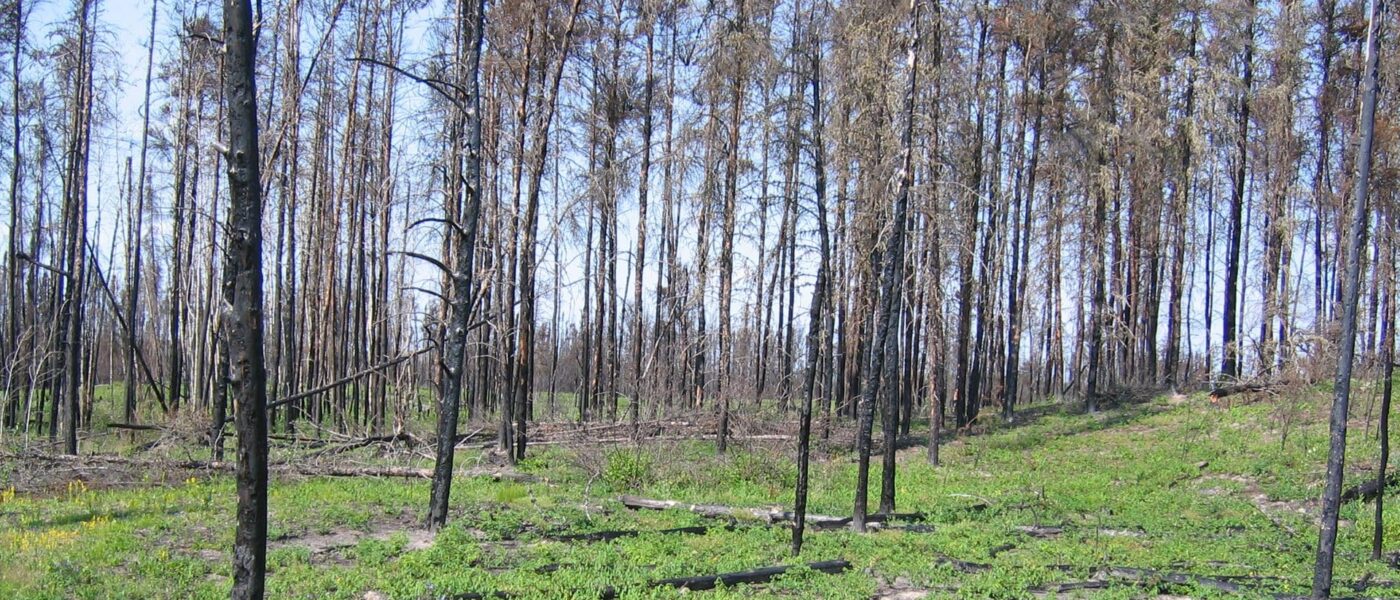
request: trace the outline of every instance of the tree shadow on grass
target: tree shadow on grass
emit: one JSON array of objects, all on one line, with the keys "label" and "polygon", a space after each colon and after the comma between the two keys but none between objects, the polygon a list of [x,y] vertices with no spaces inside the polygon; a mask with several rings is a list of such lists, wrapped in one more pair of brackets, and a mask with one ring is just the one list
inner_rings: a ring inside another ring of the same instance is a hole
[{"label": "tree shadow on grass", "polygon": [[149,516],[171,516],[184,512],[180,506],[167,506],[159,508],[104,510],[92,509],[76,513],[58,516],[53,518],[33,521],[22,524],[23,528],[29,530],[40,530],[82,524],[98,518],[104,518],[116,521]]}]

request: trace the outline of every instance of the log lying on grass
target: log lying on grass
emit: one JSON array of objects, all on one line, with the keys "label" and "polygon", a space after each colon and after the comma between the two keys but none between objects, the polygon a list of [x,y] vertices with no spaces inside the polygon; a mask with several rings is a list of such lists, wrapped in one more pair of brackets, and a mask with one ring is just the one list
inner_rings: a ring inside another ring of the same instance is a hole
[{"label": "log lying on grass", "polygon": [[110,429],[118,429],[134,431],[162,431],[164,428],[155,425],[128,423],[121,423],[109,423],[105,426]]},{"label": "log lying on grass", "polygon": [[[548,539],[563,542],[596,542],[636,536],[646,533],[667,534],[690,534],[703,535],[708,533],[714,528],[702,526],[693,526],[691,527],[681,527],[651,531],[639,530],[613,530],[555,536]],[[721,529],[733,529],[729,525]]]},{"label": "log lying on grass", "polygon": [[415,436],[406,432],[400,432],[391,435],[369,436],[345,442],[334,446],[326,447],[310,455],[312,457],[339,454],[376,444],[390,444],[402,442],[410,449],[421,443]]},{"label": "log lying on grass", "polygon": [[[686,577],[661,580],[651,583],[649,587],[665,587],[682,588],[694,591],[708,590],[716,587],[721,583],[727,586],[743,584],[765,583],[776,577],[784,574],[795,567],[783,565],[747,571],[697,577]],[[809,563],[805,566],[813,571],[830,574],[840,573],[850,568],[850,563],[844,560],[832,560]]]},{"label": "log lying on grass", "polygon": [[[721,584],[728,586],[743,584],[765,584],[797,567],[789,565],[780,565],[745,571],[703,576],[674,578],[657,580],[642,585],[646,589],[667,587],[695,591],[712,590]],[[837,574],[847,570],[852,566],[846,560],[831,560],[808,563],[804,566],[812,571],[829,574]],[[510,599],[516,596],[505,592],[493,591],[481,593],[463,593],[446,597],[456,600]],[[621,596],[621,590],[615,587],[609,586],[597,591],[596,596],[602,600],[615,600]],[[592,594],[578,591],[567,596],[577,598],[596,597]]]},{"label": "log lying on grass", "polygon": [[[1177,585],[1193,585],[1228,593],[1236,594],[1251,591],[1253,587],[1232,580],[1248,581],[1252,583],[1270,583],[1278,581],[1268,578],[1213,576],[1163,571],[1142,568],[1115,566],[1103,566],[1090,569],[1091,579],[1085,582],[1073,582],[1050,584],[1050,587],[1060,586],[1062,591],[1069,591],[1077,586],[1092,585],[1097,586],[1097,582],[1114,579],[1131,581],[1140,584],[1159,582]],[[992,569],[991,564],[966,561],[939,555],[934,560],[936,564],[949,566],[960,572],[967,573],[979,573]],[[1049,565],[1048,569],[1069,573],[1080,570],[1072,565]]]},{"label": "log lying on grass", "polygon": [[1234,582],[1218,578],[1194,574],[1159,571],[1150,569],[1111,566],[1102,568],[1100,572],[1112,578],[1143,582],[1158,581],[1178,585],[1193,585],[1205,588],[1209,588],[1228,593],[1237,594],[1247,591],[1246,587]]},{"label": "log lying on grass", "polygon": [[[688,511],[708,518],[749,518],[759,520],[771,525],[794,522],[796,517],[794,513],[776,507],[756,508],[731,507],[720,505],[692,504],[669,500],[657,500],[628,495],[619,496],[619,501],[630,510],[663,510],[676,509]],[[805,520],[806,526],[817,529],[826,529],[843,527],[851,524],[851,518],[827,515],[807,514]],[[892,514],[874,513],[867,516],[867,523],[883,523],[893,520],[903,520],[920,521],[926,519],[922,513],[896,513]]]},{"label": "log lying on grass", "polygon": [[[1372,478],[1358,485],[1350,487],[1343,491],[1341,498],[1341,503],[1347,503],[1359,500],[1366,502],[1374,501],[1381,492],[1381,487],[1375,478]],[[1400,473],[1393,472],[1386,475],[1384,487],[1388,488],[1400,481]]]},{"label": "log lying on grass", "polygon": [[1279,387],[1278,382],[1246,382],[1233,385],[1226,385],[1218,387],[1212,390],[1209,397],[1211,402],[1216,402],[1228,396],[1246,393],[1252,393],[1269,392],[1273,391]]},{"label": "log lying on grass", "polygon": [[[646,588],[657,588],[668,587],[693,591],[711,590],[722,584],[726,586],[767,583],[776,577],[784,574],[793,569],[793,566],[781,565],[756,569],[750,571],[726,573],[706,576],[673,578],[654,581],[646,584]],[[850,563],[843,560],[833,560],[809,563],[805,566],[813,571],[830,574],[841,573],[850,568]],[[603,600],[613,600],[621,596],[617,588],[607,587],[598,596]]]},{"label": "log lying on grass", "polygon": [[[28,454],[24,455],[5,455],[5,459],[42,461],[82,466],[88,464],[111,464],[145,468],[202,471],[233,471],[237,463],[224,461],[165,461],[146,459],[138,459],[106,455],[62,455]],[[411,467],[360,467],[336,465],[302,465],[283,463],[269,466],[269,472],[305,476],[417,478],[432,478],[431,469]],[[456,472],[456,476],[473,477],[489,477],[493,479],[526,482],[535,481],[534,476],[509,470],[495,469],[469,469]]]},{"label": "log lying on grass", "polygon": [[1019,525],[1012,528],[1017,531],[1033,537],[1042,539],[1056,537],[1062,534],[1065,530],[1061,527],[1055,526],[1025,525]]}]

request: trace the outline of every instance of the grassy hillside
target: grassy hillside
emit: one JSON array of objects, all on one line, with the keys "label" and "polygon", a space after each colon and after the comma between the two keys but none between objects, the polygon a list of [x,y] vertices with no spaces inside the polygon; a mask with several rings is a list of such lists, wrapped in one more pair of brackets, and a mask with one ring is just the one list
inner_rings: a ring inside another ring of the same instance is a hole
[{"label": "grassy hillside", "polygon": [[[730,524],[680,511],[633,512],[615,500],[619,494],[737,506],[790,505],[795,475],[790,444],[749,446],[717,459],[706,441],[610,448],[543,446],[518,470],[535,477],[531,483],[460,477],[454,488],[451,525],[435,536],[419,529],[428,494],[427,480],[278,476],[272,485],[269,592],[276,598],[439,598],[497,591],[523,598],[594,597],[609,587],[625,598],[673,598],[685,592],[644,585],[654,580],[832,559],[848,560],[853,568],[835,576],[796,569],[771,583],[701,593],[703,597],[1077,597],[1128,598],[1159,593],[1222,596],[1218,583],[1242,586],[1244,597],[1305,593],[1316,542],[1316,508],[1326,455],[1325,389],[1233,406],[1211,405],[1203,396],[1162,396],[1089,416],[1059,404],[1036,407],[1018,425],[998,425],[948,442],[940,468],[929,467],[919,445],[900,452],[898,509],[925,514],[923,522],[859,536],[846,530],[811,532],[801,560],[788,557],[789,530],[743,519]],[[81,481],[35,493],[6,493],[0,500],[0,598],[218,598],[228,594],[234,491],[229,476],[109,466],[105,477],[94,476],[99,467],[10,461],[0,468],[0,490],[43,468],[59,480],[76,477],[118,486],[91,489]],[[1338,594],[1400,597],[1386,582],[1400,577],[1387,563],[1369,560],[1373,504],[1345,505],[1337,562]],[[814,466],[812,513],[849,515],[855,469],[853,455],[837,448]],[[1370,477],[1375,462],[1372,390],[1363,386],[1354,402],[1347,484]],[[603,542],[560,541],[563,535],[622,529],[649,531],[710,524],[708,533],[650,533]],[[387,458],[372,448],[338,454],[338,463],[427,464],[423,459]],[[1400,549],[1399,515],[1387,521],[1387,546]],[[459,463],[467,468],[489,457],[464,450]],[[1367,582],[1360,593],[1346,584]]]}]

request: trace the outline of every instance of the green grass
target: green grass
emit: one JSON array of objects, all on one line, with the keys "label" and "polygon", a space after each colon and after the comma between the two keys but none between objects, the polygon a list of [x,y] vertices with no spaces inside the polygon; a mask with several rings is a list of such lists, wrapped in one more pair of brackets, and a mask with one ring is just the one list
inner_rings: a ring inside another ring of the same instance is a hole
[{"label": "green grass", "polygon": [[[1326,398],[1316,390],[1301,397],[1230,407],[1212,406],[1201,397],[1156,400],[1092,415],[1048,405],[1023,425],[990,425],[986,434],[953,440],[943,448],[944,465],[930,468],[920,447],[900,453],[898,509],[927,513],[933,532],[811,532],[801,560],[847,559],[856,567],[838,576],[795,571],[771,584],[706,592],[704,597],[869,598],[887,581],[935,591],[935,597],[1029,597],[1036,585],[1084,579],[1096,565],[1130,566],[1202,574],[1278,577],[1277,591],[1301,594],[1310,578],[1317,528],[1295,508],[1316,505],[1326,458]],[[540,477],[530,484],[458,478],[449,526],[425,549],[410,543],[426,507],[427,481],[371,479],[277,479],[272,486],[269,598],[361,598],[371,590],[392,598],[424,598],[497,590],[526,598],[580,597],[614,585],[628,598],[674,598],[679,591],[645,588],[646,581],[791,563],[788,530],[749,523],[703,535],[645,535],[602,543],[561,543],[548,536],[612,529],[652,530],[714,522],[683,512],[630,512],[614,500],[619,493],[738,506],[790,504],[796,473],[790,450],[744,449],[716,458],[710,443],[696,442],[665,446],[584,451],[582,455],[555,446],[538,448],[520,469]],[[228,596],[235,493],[228,477],[91,491],[78,484],[45,496],[0,496],[0,598],[215,598]],[[1389,566],[1369,559],[1372,504],[1345,505],[1336,567],[1338,582],[1394,579]],[[849,515],[855,476],[853,456],[840,450],[814,464],[811,512]],[[1348,485],[1370,476],[1375,460],[1373,424],[1367,420],[1367,390],[1356,398],[1349,448]],[[992,570],[969,575],[937,563],[938,555],[991,564]],[[308,539],[343,532],[362,532],[340,547],[314,552]],[[1092,593],[1101,598],[1139,598],[1144,590],[1124,584]],[[1026,524],[1063,527],[1062,535],[1040,539],[1016,530]],[[1399,516],[1386,521],[1387,547],[1400,545]],[[1169,591],[1212,598],[1213,590],[1176,586]],[[870,492],[878,495],[878,463]],[[1400,593],[1381,587],[1365,594]],[[1261,509],[1254,494],[1273,504]]]}]

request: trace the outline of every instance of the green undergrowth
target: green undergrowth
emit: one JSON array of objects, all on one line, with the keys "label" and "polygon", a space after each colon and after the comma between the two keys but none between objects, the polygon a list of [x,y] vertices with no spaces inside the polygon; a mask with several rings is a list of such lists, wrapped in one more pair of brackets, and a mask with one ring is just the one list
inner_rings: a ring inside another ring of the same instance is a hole
[{"label": "green undergrowth", "polygon": [[[790,506],[796,477],[791,448],[747,447],[717,458],[709,442],[603,448],[539,447],[519,469],[538,478],[529,483],[458,477],[449,526],[432,537],[420,529],[428,493],[427,481],[367,478],[275,479],[270,498],[269,598],[434,598],[497,591],[524,598],[586,598],[612,587],[624,598],[674,598],[684,592],[644,585],[653,580],[842,558],[854,568],[829,576],[798,568],[764,586],[742,586],[701,593],[700,597],[869,598],[895,588],[929,590],[932,597],[1029,598],[1043,585],[1089,579],[1097,567],[1118,566],[1222,577],[1255,576],[1251,594],[1305,592],[1317,537],[1314,517],[1327,455],[1326,400],[1319,389],[1284,397],[1235,406],[1211,405],[1203,396],[1165,396],[1088,415],[1069,405],[1041,405],[1015,424],[988,423],[982,433],[953,438],[942,449],[942,466],[931,467],[920,444],[899,452],[898,510],[923,513],[929,529],[856,534],[844,530],[810,532],[801,559],[788,556],[790,531],[741,518],[730,524],[680,511],[630,512],[615,500],[619,494],[738,506]],[[77,482],[52,494],[0,496],[0,598],[220,598],[229,593],[235,495],[231,479],[223,477],[92,490]],[[1337,562],[1339,589],[1349,582],[1400,579],[1386,562],[1369,560],[1373,504],[1345,505]],[[855,476],[854,456],[841,448],[830,448],[813,466],[811,513],[849,515]],[[1347,484],[1374,476],[1374,428],[1363,389],[1354,407]],[[604,542],[558,542],[557,536],[620,529],[651,531],[694,525],[712,525],[705,535],[651,533]],[[1143,586],[1121,581],[1106,589],[1080,593],[1103,599],[1142,597]],[[1155,590],[1211,598],[1218,590],[1161,583]],[[1386,521],[1386,547],[1400,546],[1400,517]],[[954,569],[943,557],[990,566],[975,574]],[[872,504],[879,495],[878,456],[870,484]],[[1365,596],[1400,595],[1400,589],[1372,587]],[[372,452],[346,453],[345,460],[372,461]]]}]

